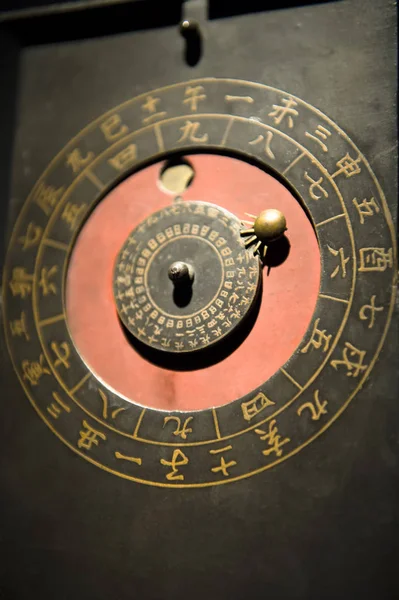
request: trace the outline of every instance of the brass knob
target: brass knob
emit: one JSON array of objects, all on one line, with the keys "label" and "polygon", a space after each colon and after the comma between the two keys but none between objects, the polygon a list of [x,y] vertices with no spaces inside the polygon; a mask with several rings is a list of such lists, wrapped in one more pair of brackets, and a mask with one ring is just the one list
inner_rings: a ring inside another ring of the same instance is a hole
[{"label": "brass knob", "polygon": [[266,256],[267,249],[269,245],[282,237],[287,229],[286,219],[283,213],[277,209],[266,209],[257,216],[253,215],[248,215],[255,219],[254,220],[253,224],[247,221],[244,221],[245,224],[252,224],[252,228],[246,228],[240,231],[242,236],[248,236],[245,241],[245,246],[249,246],[254,243],[254,253],[258,251],[262,258]]},{"label": "brass knob", "polygon": [[192,266],[182,261],[176,261],[169,266],[168,272],[168,276],[175,286],[192,285],[194,278],[194,271]]}]

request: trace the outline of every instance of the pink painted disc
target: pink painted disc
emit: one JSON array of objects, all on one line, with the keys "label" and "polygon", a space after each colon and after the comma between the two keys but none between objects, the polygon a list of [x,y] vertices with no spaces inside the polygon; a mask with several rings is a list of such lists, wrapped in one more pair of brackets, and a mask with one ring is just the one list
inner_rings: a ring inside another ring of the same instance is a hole
[{"label": "pink painted disc", "polygon": [[105,384],[128,399],[145,406],[166,410],[196,410],[223,405],[246,394],[272,376],[289,358],[301,342],[313,314],[319,290],[321,264],[318,244],[312,225],[298,201],[284,185],[257,167],[235,158],[208,154],[197,154],[185,157],[195,170],[194,180],[182,196],[183,200],[199,200],[221,205],[242,219],[249,219],[246,213],[258,214],[268,208],[277,208],[285,214],[288,228],[287,235],[290,245],[289,257],[279,266],[263,270],[263,287],[261,307],[254,327],[240,346],[224,360],[207,368],[184,372],[164,369],[147,361],[129,344],[122,330],[113,298],[112,281],[114,264],[119,251],[131,231],[153,212],[172,203],[174,197],[159,184],[159,175],[165,163],[156,163],[130,176],[110,192],[95,209],[79,234],[71,259],[67,275],[66,302],[68,325],[75,344],[85,362]]}]

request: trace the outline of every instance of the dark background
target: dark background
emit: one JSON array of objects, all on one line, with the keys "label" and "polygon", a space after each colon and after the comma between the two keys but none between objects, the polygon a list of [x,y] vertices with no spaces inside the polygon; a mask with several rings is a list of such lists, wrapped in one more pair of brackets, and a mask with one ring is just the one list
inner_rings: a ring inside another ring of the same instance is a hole
[{"label": "dark background", "polygon": [[[133,484],[98,470],[61,444],[32,409],[14,375],[1,331],[1,400],[0,404],[1,516],[0,598],[85,599],[245,598],[260,594],[275,599],[388,599],[398,597],[398,475],[397,328],[393,325],[370,379],[338,421],[327,432],[293,458],[260,475],[230,485],[194,490],[160,489]],[[260,10],[260,3],[246,3],[241,15],[227,16],[221,4],[213,7],[213,18],[204,24],[204,54],[196,68],[184,64],[184,43],[176,29],[182,12],[180,3],[135,2],[48,17],[22,18],[3,23],[0,40],[0,130],[0,214],[3,249],[16,216],[32,186],[53,156],[89,121],[129,97],[172,82],[210,75],[259,81],[293,93],[328,114],[349,135],[367,157],[386,194],[392,212],[396,215],[396,7],[388,0],[343,0],[319,3],[266,3],[268,10]]]}]

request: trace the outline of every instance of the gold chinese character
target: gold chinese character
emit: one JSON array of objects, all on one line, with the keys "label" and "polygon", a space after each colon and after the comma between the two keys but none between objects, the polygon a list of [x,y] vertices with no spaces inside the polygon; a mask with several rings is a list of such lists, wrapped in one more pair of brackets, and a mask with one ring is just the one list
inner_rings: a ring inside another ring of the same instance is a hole
[{"label": "gold chinese character", "polygon": [[78,223],[86,209],[87,205],[83,203],[81,206],[68,202],[65,207],[61,216],[61,218],[69,227],[72,232],[77,227]]},{"label": "gold chinese character", "polygon": [[262,453],[266,456],[270,455],[273,451],[278,458],[282,455],[283,451],[281,448],[291,440],[287,437],[282,440],[282,436],[278,432],[278,428],[276,424],[276,420],[271,420],[269,424],[269,428],[268,433],[260,429],[255,429],[255,433],[257,433],[262,441],[267,441],[269,448],[262,451]]},{"label": "gold chinese character", "polygon": [[193,417],[189,417],[185,419],[183,425],[181,425],[181,418],[176,416],[168,416],[164,418],[164,422],[163,429],[167,423],[171,421],[175,421],[177,425],[175,429],[172,433],[176,436],[180,436],[183,439],[187,439],[187,435],[193,431],[192,428],[188,428],[188,424],[193,420]]},{"label": "gold chinese character", "polygon": [[[233,460],[227,463],[222,455],[219,465],[211,468],[211,471],[215,473],[221,472],[226,477],[231,474],[226,469],[233,467],[238,463]],[[208,452],[213,455],[223,453],[228,451],[232,449],[232,445],[230,445],[223,448],[211,450]]]},{"label": "gold chinese character", "polygon": [[202,143],[206,143],[208,140],[208,134],[206,133],[201,136],[196,136],[197,131],[200,126],[200,122],[192,122],[188,120],[184,123],[186,124],[179,129],[183,132],[178,142],[183,142],[187,140],[193,142]]},{"label": "gold chinese character", "polygon": [[249,421],[261,412],[267,407],[275,404],[260,391],[255,397],[248,401],[241,404],[244,419]]},{"label": "gold chinese character", "polygon": [[309,187],[309,193],[312,199],[316,201],[320,199],[323,196],[316,194],[315,189],[316,189],[322,193],[326,199],[328,197],[328,193],[321,185],[322,182],[323,184],[323,177],[320,177],[317,181],[313,179],[313,178],[309,176],[307,171],[305,171],[304,176],[307,181],[311,184]]},{"label": "gold chinese character", "polygon": [[125,148],[108,161],[116,170],[121,171],[124,169],[133,165],[137,158],[137,148],[136,144],[130,144]]},{"label": "gold chinese character", "polygon": [[274,122],[277,126],[282,122],[284,118],[287,118],[288,126],[289,128],[293,128],[294,122],[293,117],[298,115],[298,111],[294,108],[298,104],[291,98],[283,98],[282,103],[284,106],[273,104],[273,111],[268,114],[274,118]]},{"label": "gold chinese character", "polygon": [[339,365],[344,365],[347,369],[347,376],[353,377],[357,377],[363,371],[367,369],[367,365],[363,365],[363,361],[366,354],[366,351],[361,351],[356,348],[349,342],[345,342],[345,347],[342,353],[342,360],[335,360],[331,361],[331,364],[336,371]]},{"label": "gold chinese character", "polygon": [[317,142],[321,147],[324,152],[328,152],[328,148],[324,142],[322,140],[326,141],[328,137],[331,136],[331,132],[324,127],[320,125],[318,125],[314,132],[314,134],[312,134],[306,131],[305,136]]},{"label": "gold chinese character", "polygon": [[37,226],[33,222],[29,223],[29,224],[25,235],[20,237],[18,240],[22,245],[23,251],[33,246],[38,244],[42,233],[42,227]]},{"label": "gold chinese character", "polygon": [[51,185],[47,185],[42,182],[39,185],[35,193],[34,197],[34,201],[44,212],[48,216],[52,211],[60,199],[64,191],[64,188],[59,188],[57,189]]},{"label": "gold chinese character", "polygon": [[382,307],[376,307],[375,304],[376,295],[372,295],[370,300],[370,304],[362,306],[359,312],[359,316],[361,320],[368,320],[368,313],[370,313],[370,320],[368,326],[369,329],[373,327],[375,320],[375,313],[383,311],[385,309]]},{"label": "gold chinese character", "polygon": [[319,420],[322,415],[327,413],[326,407],[328,403],[328,401],[321,402],[319,398],[319,390],[314,391],[314,403],[310,402],[305,403],[298,408],[297,413],[299,417],[303,411],[303,410],[307,409],[310,411],[312,420]]},{"label": "gold chinese character", "polygon": [[116,451],[114,454],[115,458],[124,460],[138,464],[140,467],[142,463],[142,459],[138,457],[128,456]]},{"label": "gold chinese character", "polygon": [[10,321],[10,329],[13,337],[17,336],[20,337],[24,335],[27,342],[30,338],[27,330],[26,319],[26,315],[24,311],[23,312],[22,310],[20,319],[17,319],[13,321]]},{"label": "gold chinese character", "polygon": [[55,368],[56,367],[62,364],[67,370],[70,366],[70,363],[67,361],[70,356],[70,348],[67,342],[63,342],[59,344],[56,342],[51,342],[51,348],[57,358],[54,363]]},{"label": "gold chinese character", "polygon": [[252,97],[248,96],[239,96],[229,95],[225,95],[225,101],[233,103],[234,102],[244,102],[249,104],[253,104],[254,103],[254,99]]},{"label": "gold chinese character", "polygon": [[189,105],[192,112],[196,112],[198,108],[198,103],[201,101],[206,99],[206,95],[202,93],[204,90],[203,86],[198,86],[193,87],[188,86],[185,91],[185,98],[182,103]]},{"label": "gold chinese character", "polygon": [[100,389],[98,389],[99,394],[101,399],[102,399],[103,404],[103,408],[102,415],[104,419],[107,419],[108,413],[108,399],[105,393]]},{"label": "gold chinese character", "polygon": [[[269,130],[266,135],[266,140],[263,147],[264,152],[270,159],[274,160],[275,156],[270,146],[273,138],[273,133]],[[262,142],[265,140],[263,139],[265,139],[263,135],[259,135],[258,137],[253,140],[249,142],[249,145],[257,145]]]},{"label": "gold chinese character", "polygon": [[189,460],[185,455],[180,449],[174,449],[171,461],[168,461],[164,459],[161,459],[160,462],[162,465],[171,467],[172,471],[166,474],[166,479],[173,481],[174,480],[184,480],[184,475],[178,473],[178,467],[184,466],[184,465],[188,464]]},{"label": "gold chinese character", "polygon": [[39,281],[39,285],[42,289],[43,295],[46,296],[50,294],[57,294],[57,288],[54,282],[49,282],[50,278],[54,276],[58,272],[58,267],[55,265],[50,268],[44,266],[41,270],[41,277]]},{"label": "gold chinese character", "polygon": [[[359,214],[361,224],[364,224],[364,216],[371,216],[375,214],[380,212],[380,209],[373,196],[370,200],[365,199],[359,203],[356,198],[353,199],[353,203],[355,206]],[[372,210],[375,209],[375,213],[374,210]]]},{"label": "gold chinese character", "polygon": [[336,165],[339,169],[332,175],[332,179],[344,172],[346,178],[349,178],[361,172],[359,165],[360,160],[361,162],[361,157],[354,159],[347,153],[344,157],[337,162]]},{"label": "gold chinese character", "polygon": [[332,335],[326,335],[326,330],[322,330],[318,329],[319,321],[320,323],[320,317],[315,321],[314,325],[310,340],[301,350],[301,353],[307,353],[311,346],[316,349],[322,348],[322,351],[325,352],[328,350],[330,342]]},{"label": "gold chinese character", "polygon": [[154,121],[159,120],[165,117],[167,113],[166,111],[157,111],[157,106],[160,101],[160,98],[155,97],[151,96],[147,96],[145,104],[140,107],[145,111],[150,114],[142,119],[142,124],[147,124]]},{"label": "gold chinese character", "polygon": [[80,438],[77,443],[77,447],[90,450],[93,445],[99,446],[99,438],[106,441],[106,435],[100,431],[96,430],[89,425],[86,420],[82,420],[82,425],[83,429],[79,431]]},{"label": "gold chinese character", "polygon": [[43,364],[44,358],[43,354],[41,354],[39,360],[40,361],[34,361],[24,360],[22,363],[23,379],[28,381],[32,386],[36,386],[38,383],[40,378],[45,374],[50,375],[50,370]]},{"label": "gold chinese character", "polygon": [[23,298],[31,294],[34,276],[27,273],[25,268],[17,267],[12,270],[12,279],[9,283],[13,296],[19,295]]},{"label": "gold chinese character", "polygon": [[229,297],[228,304],[229,302],[229,305],[235,304],[239,299],[239,298],[238,294],[234,291]]},{"label": "gold chinese character", "polygon": [[228,462],[225,461],[224,457],[221,457],[220,465],[216,467],[211,468],[211,471],[215,473],[220,472],[225,476],[229,476],[231,474],[226,469],[230,468],[238,463],[236,461],[232,460]]},{"label": "gold chinese character", "polygon": [[[109,415],[108,410],[109,407],[108,398],[104,391],[100,389],[98,389],[99,394],[103,404],[102,417],[106,420],[107,420]],[[111,411],[110,415],[112,419],[115,419],[118,414],[128,409],[126,408],[128,407],[116,407]]]},{"label": "gold chinese character", "polygon": [[346,258],[345,257],[343,248],[339,248],[339,250],[336,250],[328,245],[328,248],[330,252],[333,256],[339,256],[339,263],[332,273],[331,272],[330,278],[334,278],[340,271],[341,269],[341,278],[345,278],[347,273],[346,269],[346,265],[350,259],[350,257]]},{"label": "gold chinese character", "polygon": [[155,113],[157,110],[157,105],[160,101],[160,98],[156,98],[151,95],[147,96],[145,104],[143,104],[141,108],[151,114]]},{"label": "gold chinese character", "polygon": [[94,158],[95,154],[91,151],[88,152],[85,157],[82,157],[81,150],[76,147],[67,157],[66,164],[72,169],[73,173],[77,173],[89,164]]},{"label": "gold chinese character", "polygon": [[364,248],[360,249],[360,264],[359,271],[366,272],[370,272],[374,271],[379,272],[384,272],[388,267],[392,269],[393,263],[393,251],[391,247],[388,251],[383,248],[370,247],[372,248]]},{"label": "gold chinese character", "polygon": [[55,419],[57,419],[60,415],[62,410],[68,413],[72,412],[71,411],[71,408],[62,400],[57,392],[53,392],[53,397],[55,401],[55,402],[51,403],[47,408],[47,412]]},{"label": "gold chinese character", "polygon": [[122,137],[127,134],[129,130],[128,126],[122,123],[121,117],[117,113],[107,118],[100,126],[100,128],[107,142],[114,142]]}]

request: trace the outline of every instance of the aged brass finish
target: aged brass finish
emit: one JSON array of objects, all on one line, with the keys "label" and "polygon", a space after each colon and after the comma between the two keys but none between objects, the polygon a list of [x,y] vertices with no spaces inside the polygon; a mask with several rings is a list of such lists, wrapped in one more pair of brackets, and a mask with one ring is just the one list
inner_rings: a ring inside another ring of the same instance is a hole
[{"label": "aged brass finish", "polygon": [[287,228],[286,219],[282,212],[276,209],[269,209],[262,211],[256,219],[254,225],[254,232],[258,239],[264,243],[269,243],[278,239],[283,235]]},{"label": "aged brass finish", "polygon": [[257,216],[251,214],[247,215],[254,219],[253,223],[249,221],[242,221],[245,225],[250,224],[254,226],[241,230],[241,236],[248,236],[245,242],[245,246],[249,246],[253,243],[255,244],[253,250],[254,254],[258,252],[263,259],[267,254],[268,244],[275,242],[282,237],[287,229],[286,219],[283,213],[277,209],[266,209]]}]

